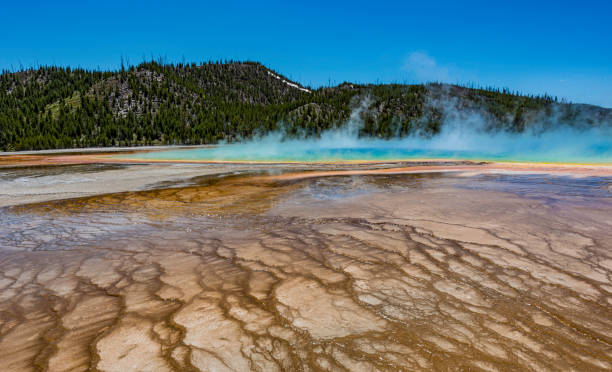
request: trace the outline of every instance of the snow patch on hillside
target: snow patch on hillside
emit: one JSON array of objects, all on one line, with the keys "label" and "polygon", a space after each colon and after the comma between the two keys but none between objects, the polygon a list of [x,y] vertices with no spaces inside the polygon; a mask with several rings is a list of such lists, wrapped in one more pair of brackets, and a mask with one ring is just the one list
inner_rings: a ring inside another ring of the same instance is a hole
[{"label": "snow patch on hillside", "polygon": [[284,83],[292,87],[308,93],[311,93],[311,91],[305,88],[303,88],[292,82],[285,80],[279,76],[269,71],[268,70],[268,75],[272,76],[275,78],[280,80]]}]

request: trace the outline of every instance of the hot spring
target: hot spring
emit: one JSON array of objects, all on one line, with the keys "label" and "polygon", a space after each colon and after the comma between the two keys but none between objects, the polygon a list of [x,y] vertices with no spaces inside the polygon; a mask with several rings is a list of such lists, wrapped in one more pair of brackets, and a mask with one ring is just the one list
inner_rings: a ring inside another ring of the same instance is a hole
[{"label": "hot spring", "polygon": [[588,130],[580,130],[573,128],[562,128],[542,133],[491,133],[462,130],[458,128],[451,128],[432,138],[407,137],[386,140],[358,138],[355,133],[347,130],[329,132],[316,139],[285,139],[278,132],[258,139],[234,144],[223,144],[215,146],[143,153],[116,156],[124,159],[174,161],[217,161],[240,162],[321,162],[394,161],[424,159],[480,160],[489,161],[565,163],[612,164],[612,132],[606,128],[595,128]]}]

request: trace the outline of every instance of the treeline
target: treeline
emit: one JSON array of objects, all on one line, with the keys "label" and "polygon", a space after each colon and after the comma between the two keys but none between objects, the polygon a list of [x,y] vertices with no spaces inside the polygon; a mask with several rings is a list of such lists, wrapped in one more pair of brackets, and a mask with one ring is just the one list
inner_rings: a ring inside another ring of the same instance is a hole
[{"label": "treeline", "polygon": [[473,110],[483,108],[496,127],[522,131],[535,113],[550,110],[559,105],[553,96],[529,97],[510,92],[488,89],[476,89],[437,84],[423,85],[357,85],[345,83],[338,86],[313,89],[302,86],[256,62],[213,62],[202,64],[168,64],[152,61],[110,72],[48,66],[16,72],[4,71],[0,76],[0,148],[4,151],[102,146],[129,146],[163,144],[198,144],[215,143],[221,140],[232,142],[280,129],[288,136],[314,136],[346,122],[354,109],[364,102],[369,106],[361,114],[364,125],[359,135],[385,138],[413,134],[431,136],[440,131],[445,115],[444,110],[435,104],[448,97],[458,100],[460,109]]}]

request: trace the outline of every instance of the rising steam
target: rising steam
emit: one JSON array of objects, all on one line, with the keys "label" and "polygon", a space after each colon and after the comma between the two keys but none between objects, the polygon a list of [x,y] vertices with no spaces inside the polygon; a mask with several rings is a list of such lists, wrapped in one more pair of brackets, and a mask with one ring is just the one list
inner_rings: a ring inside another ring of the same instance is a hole
[{"label": "rising steam", "polygon": [[363,126],[362,113],[367,110],[371,102],[369,98],[365,98],[352,113],[348,121],[341,127],[324,132],[317,138],[291,139],[285,137],[281,131],[271,133],[259,138],[232,145],[222,145],[211,148],[153,153],[142,155],[147,158],[186,160],[195,159],[237,161],[324,161],[357,160],[396,160],[422,158],[438,158],[577,163],[612,163],[612,126],[605,123],[597,126],[589,125],[580,122],[556,125],[557,120],[553,114],[541,118],[541,123],[533,123],[524,132],[491,131],[487,121],[483,115],[477,112],[466,113],[456,108],[453,102],[435,102],[444,107],[445,120],[440,133],[430,138],[424,138],[417,135],[402,138],[380,139],[359,137],[360,130]]}]

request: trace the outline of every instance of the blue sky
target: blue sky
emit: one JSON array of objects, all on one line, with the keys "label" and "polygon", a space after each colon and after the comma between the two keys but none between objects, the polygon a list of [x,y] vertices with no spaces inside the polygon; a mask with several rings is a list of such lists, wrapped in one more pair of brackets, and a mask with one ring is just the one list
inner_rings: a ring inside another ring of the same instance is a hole
[{"label": "blue sky", "polygon": [[168,61],[200,61],[212,59],[241,59],[256,60],[305,85],[317,86],[344,82],[417,82],[435,80],[485,86],[505,87],[527,93],[548,93],[576,101],[612,107],[612,1],[438,1],[363,1],[255,2],[217,1],[213,2],[101,1],[82,1],[30,2],[4,1],[0,8],[0,68],[8,69],[41,64],[52,64],[111,69],[117,68],[123,55],[131,64],[162,55]]}]

